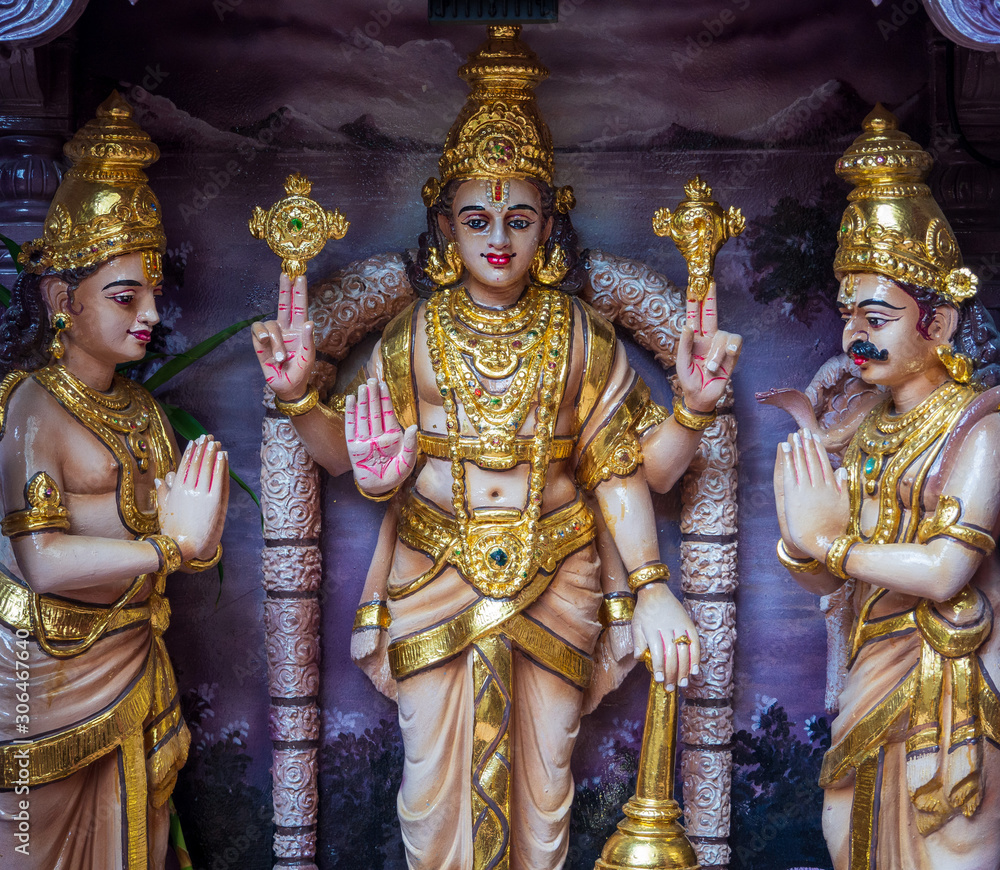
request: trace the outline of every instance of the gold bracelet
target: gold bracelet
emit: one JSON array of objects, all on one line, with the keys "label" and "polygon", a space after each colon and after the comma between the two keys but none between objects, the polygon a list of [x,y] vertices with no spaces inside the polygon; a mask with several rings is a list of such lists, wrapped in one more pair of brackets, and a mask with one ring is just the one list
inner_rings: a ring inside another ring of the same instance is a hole
[{"label": "gold bracelet", "polygon": [[845,570],[845,564],[850,550],[853,546],[861,541],[861,537],[857,535],[844,534],[837,537],[827,552],[826,565],[831,574],[845,580],[849,578]]},{"label": "gold bracelet", "polygon": [[799,558],[791,556],[788,552],[784,540],[779,537],[776,549],[778,559],[781,565],[790,570],[796,573],[814,573],[820,566],[819,560],[812,558]]},{"label": "gold bracelet", "polygon": [[144,540],[149,542],[156,548],[159,558],[158,574],[165,575],[175,572],[180,568],[184,560],[178,543],[168,535],[160,534],[147,535]]},{"label": "gold bracelet", "polygon": [[715,422],[717,415],[716,409],[706,413],[692,411],[685,406],[682,398],[675,398],[673,402],[673,417],[678,424],[692,431],[703,431]]},{"label": "gold bracelet", "polygon": [[635,592],[640,588],[653,582],[670,580],[670,573],[668,567],[662,563],[656,563],[639,568],[629,573],[627,580],[628,585],[631,591]]},{"label": "gold bracelet", "polygon": [[377,502],[384,502],[390,500],[399,490],[402,485],[402,482],[386,493],[374,495],[367,492],[361,488],[356,478],[355,477],[354,482],[356,487],[360,494],[370,501]]},{"label": "gold bracelet", "polygon": [[218,564],[222,557],[223,553],[223,548],[221,542],[217,547],[215,553],[209,560],[189,559],[183,562],[183,567],[196,572],[200,572],[211,568]]},{"label": "gold bracelet", "polygon": [[306,393],[298,400],[286,402],[275,396],[275,408],[281,413],[290,418],[306,414],[314,408],[319,402],[319,394],[318,389],[314,386],[310,386]]}]

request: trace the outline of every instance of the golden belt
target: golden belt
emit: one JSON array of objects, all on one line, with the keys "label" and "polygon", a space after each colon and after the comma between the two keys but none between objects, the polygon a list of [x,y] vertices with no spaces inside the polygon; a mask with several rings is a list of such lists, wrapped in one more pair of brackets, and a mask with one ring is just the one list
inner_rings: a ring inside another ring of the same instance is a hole
[{"label": "golden belt", "polygon": [[[521,438],[513,437],[506,440],[502,446],[504,460],[503,469],[508,469],[519,463],[530,462],[533,450],[536,442],[535,438]],[[493,459],[494,450],[484,448],[483,442],[477,438],[471,439],[459,438],[458,445],[461,460],[471,461],[487,469],[493,469],[497,466]],[[421,452],[430,457],[449,460],[452,458],[447,437],[420,432],[418,436],[418,446]],[[551,442],[550,461],[561,461],[570,458],[575,445],[573,438],[553,438]]]},{"label": "golden belt", "polygon": [[[64,642],[78,642],[88,637],[108,615],[110,606],[84,604],[42,595],[40,601],[43,628],[49,640]],[[4,573],[0,572],[0,620],[16,630],[32,631],[30,612],[32,593]],[[142,604],[126,607],[113,614],[101,634],[150,621],[153,615],[152,604],[148,601]]]},{"label": "golden belt", "polygon": [[403,505],[398,530],[398,539],[413,549],[426,553],[435,562],[431,568],[409,583],[388,589],[390,598],[398,599],[416,591],[432,579],[449,563],[458,568],[466,579],[483,594],[496,599],[508,598],[542,569],[552,573],[561,560],[595,538],[596,530],[593,514],[580,499],[538,520],[538,547],[534,553],[527,553],[520,531],[525,516],[519,509],[474,509],[466,541],[459,540],[458,523],[453,516],[411,494]]}]

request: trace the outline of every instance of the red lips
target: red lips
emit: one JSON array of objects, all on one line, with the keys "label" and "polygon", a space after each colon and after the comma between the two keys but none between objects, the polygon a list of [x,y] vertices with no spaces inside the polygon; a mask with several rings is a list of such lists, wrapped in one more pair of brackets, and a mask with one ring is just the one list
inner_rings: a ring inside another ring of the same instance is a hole
[{"label": "red lips", "polygon": [[508,264],[512,258],[511,255],[503,254],[486,254],[485,256],[490,265],[497,266],[504,266]]},{"label": "red lips", "polygon": [[148,343],[151,339],[151,332],[147,331],[130,331],[129,334],[133,336],[137,340],[143,343]]}]

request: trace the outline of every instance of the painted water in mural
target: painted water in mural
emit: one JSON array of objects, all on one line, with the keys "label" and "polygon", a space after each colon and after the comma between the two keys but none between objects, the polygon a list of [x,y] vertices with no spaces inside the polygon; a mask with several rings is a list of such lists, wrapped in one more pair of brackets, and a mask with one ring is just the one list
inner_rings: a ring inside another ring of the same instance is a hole
[{"label": "painted water in mural", "polygon": [[[887,29],[886,14],[866,2],[743,0],[673,4],[563,0],[559,24],[527,28],[524,36],[553,73],[537,93],[556,143],[557,183],[573,185],[579,205],[572,216],[585,246],[640,260],[681,285],[686,277],[682,257],[650,230],[652,212],[680,200],[684,183],[697,173],[710,182],[721,202],[742,207],[749,229],[718,258],[721,321],[746,339],[736,389],[740,461],[740,575],[734,745],[733,867],[750,869],[829,866],[819,827],[818,768],[830,732],[824,704],[825,631],[815,598],[798,589],[773,558],[777,530],[770,481],[775,447],[792,421],[753,402],[753,392],[776,386],[803,386],[840,345],[831,268],[834,234],[845,193],[831,169],[874,101],[886,101],[913,137],[935,149],[929,106],[929,26],[921,11]],[[77,114],[84,120],[113,86],[121,88],[164,153],[150,175],[164,207],[169,250],[161,348],[175,353],[233,321],[274,310],[278,261],[245,230],[251,209],[278,199],[285,176],[296,169],[313,179],[313,196],[353,222],[346,239],[330,245],[308,271],[316,280],[368,255],[414,247],[425,216],[418,196],[466,90],[454,72],[482,36],[482,28],[428,27],[423,2],[265,2],[258,0],[142,2],[91,4],[77,29]],[[195,745],[175,796],[196,864],[206,870],[271,866],[270,761],[260,565],[260,516],[251,499],[235,493],[226,534],[225,580],[175,577],[170,640]],[[358,498],[349,480],[325,483],[320,867],[399,868],[405,866],[394,812],[403,751],[393,708],[349,661],[349,632],[383,509]],[[569,868],[589,868],[634,786],[646,684],[636,672],[582,726],[575,765],[577,790]],[[171,383],[162,398],[192,411],[228,446],[233,466],[246,481],[258,480],[262,388],[244,335]],[[673,570],[679,561],[678,498],[672,494],[656,500],[662,553]],[[650,357],[630,343],[630,356],[661,403],[670,395],[666,379]]]}]

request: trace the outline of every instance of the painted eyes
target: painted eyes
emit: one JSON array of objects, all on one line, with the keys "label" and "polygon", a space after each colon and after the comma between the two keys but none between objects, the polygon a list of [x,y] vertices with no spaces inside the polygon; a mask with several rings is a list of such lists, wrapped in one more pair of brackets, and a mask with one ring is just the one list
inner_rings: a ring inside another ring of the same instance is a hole
[{"label": "painted eyes", "polygon": [[122,293],[109,297],[111,300],[122,306],[130,306],[134,300],[134,293]]},{"label": "painted eyes", "polygon": [[[486,229],[491,223],[485,218],[476,216],[463,221],[463,225],[474,231],[480,231]],[[512,229],[520,231],[525,230],[531,227],[534,222],[524,217],[516,216],[507,220],[507,226]]]}]

